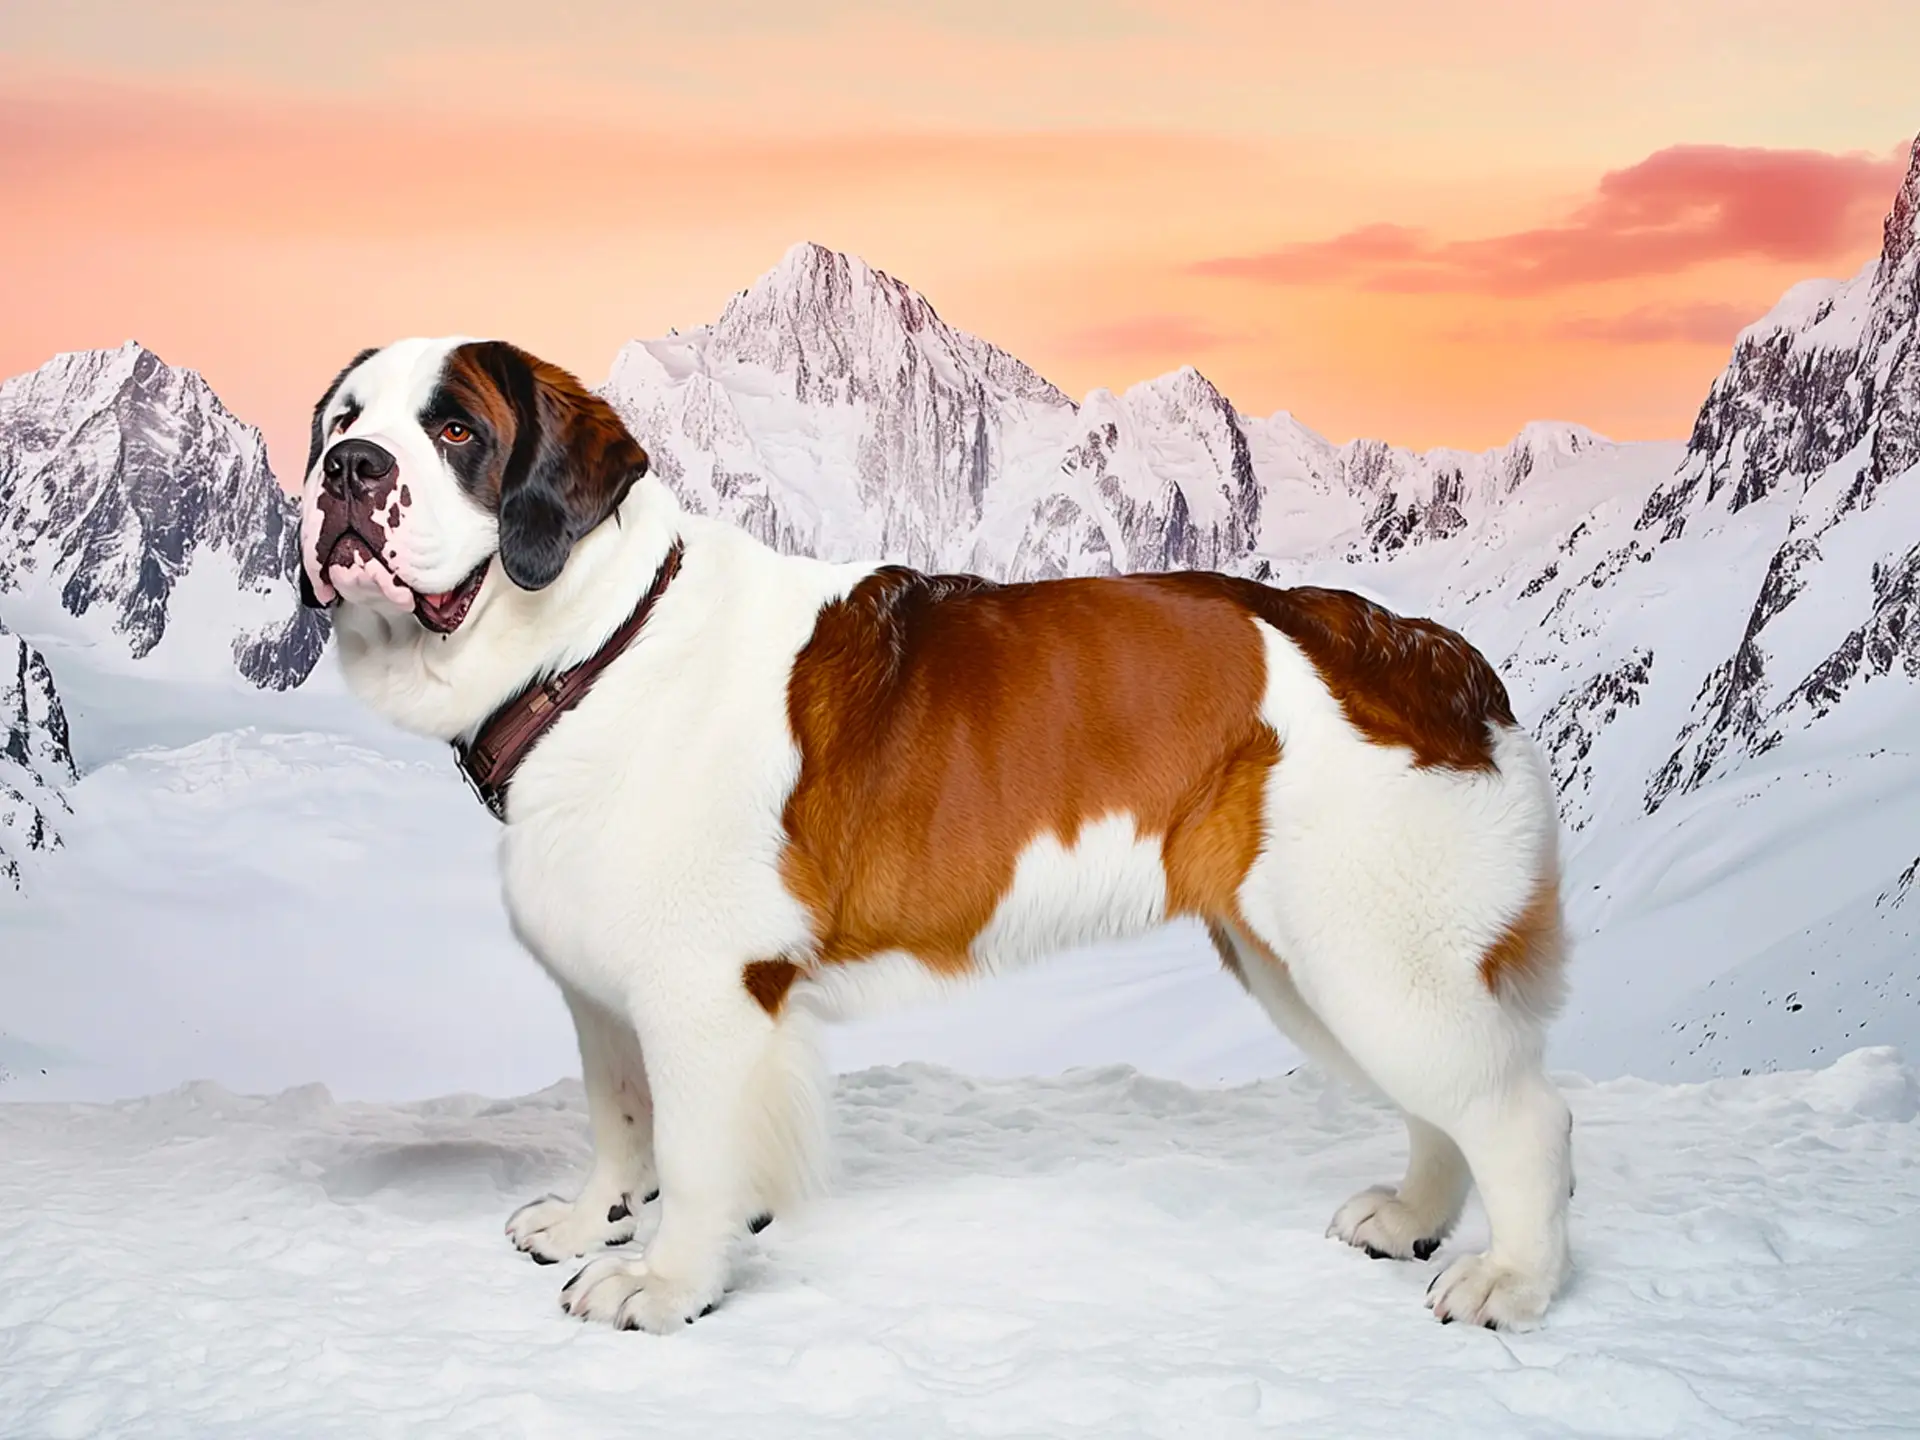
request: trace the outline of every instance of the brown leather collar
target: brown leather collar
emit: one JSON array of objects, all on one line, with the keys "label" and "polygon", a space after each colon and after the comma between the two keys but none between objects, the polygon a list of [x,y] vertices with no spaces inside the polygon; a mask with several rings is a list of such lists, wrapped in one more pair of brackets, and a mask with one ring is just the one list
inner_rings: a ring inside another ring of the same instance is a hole
[{"label": "brown leather collar", "polygon": [[678,572],[685,548],[677,538],[633,612],[594,654],[573,667],[528,686],[489,715],[469,742],[453,741],[457,764],[475,795],[496,819],[505,820],[507,786],[526,756],[559,718],[584,698],[602,672],[636,640],[652,610]]}]

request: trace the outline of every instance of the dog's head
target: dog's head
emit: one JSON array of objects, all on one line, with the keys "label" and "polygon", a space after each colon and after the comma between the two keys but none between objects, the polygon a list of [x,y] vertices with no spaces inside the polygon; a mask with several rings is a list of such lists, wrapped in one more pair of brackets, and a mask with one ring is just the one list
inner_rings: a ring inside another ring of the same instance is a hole
[{"label": "dog's head", "polygon": [[396,616],[412,615],[426,629],[448,635],[459,628],[486,584],[495,556],[509,583],[538,591],[558,578],[575,543],[610,515],[647,468],[648,458],[607,403],[566,372],[501,341],[406,340],[356,356],[315,406],[302,501],[302,595],[309,605],[359,604]]}]

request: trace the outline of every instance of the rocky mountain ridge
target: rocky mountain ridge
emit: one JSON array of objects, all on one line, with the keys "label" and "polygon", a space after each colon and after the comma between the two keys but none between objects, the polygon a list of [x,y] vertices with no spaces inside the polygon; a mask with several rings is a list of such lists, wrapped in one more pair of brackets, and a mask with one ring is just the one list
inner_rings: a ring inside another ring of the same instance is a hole
[{"label": "rocky mountain ridge", "polygon": [[729,518],[778,548],[840,559],[872,555],[925,568],[969,570],[1008,580],[1186,567],[1249,569],[1261,551],[1329,547],[1352,556],[1387,555],[1459,532],[1515,491],[1576,459],[1614,447],[1581,426],[1538,422],[1493,452],[1413,451],[1366,439],[1338,446],[1287,415],[1249,419],[1201,373],[1189,366],[1118,392],[1097,389],[1078,404],[1011,355],[944,322],[922,295],[857,258],[804,242],[727,305],[713,325],[623,347],[602,390],[652,454],[658,472],[691,509]]},{"label": "rocky mountain ridge", "polygon": [[174,648],[194,651],[189,668],[229,667],[263,689],[300,685],[317,661],[329,633],[324,615],[300,609],[292,577],[297,549],[297,510],[272,477],[260,432],[234,418],[197,372],[172,367],[132,340],[116,350],[69,352],[0,385],[0,593],[17,619],[30,613],[36,630],[55,626],[116,647],[134,660],[148,656],[166,640],[182,594],[196,581],[208,589],[209,613],[191,616],[189,635],[176,632]]},{"label": "rocky mountain ridge", "polygon": [[43,655],[0,623],[0,892],[24,889],[23,867],[62,845],[58,821],[71,812],[64,791],[79,779],[72,756],[66,714]]},{"label": "rocky mountain ridge", "polygon": [[[1920,677],[1920,546],[1884,543],[1886,536],[1920,536],[1909,480],[1920,460],[1920,148],[1917,143],[1905,181],[1885,222],[1882,255],[1849,281],[1804,283],[1738,338],[1731,361],[1703,404],[1681,471],[1650,498],[1636,529],[1670,540],[1694,525],[1734,516],[1774,495],[1783,498],[1784,527],[1757,587],[1739,645],[1704,682],[1677,748],[1646,790],[1650,810],[1721,771],[1735,755],[1761,755],[1831,713],[1850,690],[1897,671]],[[1843,583],[1872,595],[1868,613],[1817,603]],[[1804,634],[1816,612],[1855,621],[1843,630]]]},{"label": "rocky mountain ridge", "polygon": [[[1584,972],[1566,1028],[1576,1064],[1582,1037],[1621,1029],[1665,1013],[1647,1053],[1667,1073],[1711,1073],[1729,1066],[1817,1063],[1844,1035],[1920,1044],[1920,956],[1906,909],[1885,899],[1912,861],[1920,798],[1920,545],[1920,233],[1920,145],[1886,219],[1881,256],[1850,280],[1804,282],[1739,337],[1684,446],[1647,446],[1571,462],[1553,486],[1523,485],[1492,514],[1414,550],[1349,562],[1344,581],[1458,626],[1494,659],[1546,752],[1567,827],[1567,896]],[[1280,561],[1276,576],[1340,581],[1342,571]],[[1790,992],[1798,997],[1782,1019],[1769,1008]]]}]

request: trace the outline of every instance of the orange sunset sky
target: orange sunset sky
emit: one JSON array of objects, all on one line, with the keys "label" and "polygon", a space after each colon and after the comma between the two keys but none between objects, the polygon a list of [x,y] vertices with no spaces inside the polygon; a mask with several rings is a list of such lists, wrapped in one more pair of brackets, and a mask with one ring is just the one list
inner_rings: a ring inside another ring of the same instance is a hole
[{"label": "orange sunset sky", "polygon": [[204,373],[236,412],[264,428],[283,478],[300,465],[306,412],[331,373],[358,347],[421,331],[506,335],[599,381],[621,340],[701,324],[802,237],[854,252],[921,289],[947,319],[1010,349],[1075,396],[1195,363],[1249,414],[1286,408],[1328,435],[1487,447],[1536,416],[1577,420],[1620,438],[1683,435],[1735,332],[1800,277],[1850,273],[1871,256],[1920,113],[1920,2],[1676,0],[1287,3],[1283,0],[587,0],[329,0],[0,0],[0,374],[32,368],[56,351],[136,339]]}]

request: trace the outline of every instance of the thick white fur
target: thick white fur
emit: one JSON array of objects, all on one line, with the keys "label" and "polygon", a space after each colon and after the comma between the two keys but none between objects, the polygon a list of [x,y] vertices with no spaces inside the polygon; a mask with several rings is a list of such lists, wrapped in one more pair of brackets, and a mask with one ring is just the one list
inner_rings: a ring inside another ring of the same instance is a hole
[{"label": "thick white fur", "polygon": [[1335,1234],[1391,1255],[1449,1230],[1464,1194],[1455,1145],[1478,1183],[1494,1232],[1489,1254],[1459,1260],[1439,1277],[1427,1298],[1439,1317],[1514,1327],[1537,1319],[1568,1271],[1566,1211],[1571,1182],[1570,1112],[1542,1070],[1543,1021],[1555,997],[1490,993],[1478,967],[1508,921],[1524,912],[1542,876],[1556,875],[1557,818],[1541,759],[1524,732],[1502,728],[1494,739],[1495,770],[1465,774],[1416,768],[1408,751],[1368,744],[1355,733],[1310,662],[1286,636],[1261,624],[1268,669],[1265,711],[1283,746],[1266,794],[1267,843],[1240,892],[1244,921],[1286,969],[1286,983],[1255,992],[1305,1049],[1365,1078],[1409,1115],[1413,1154],[1398,1208],[1349,1203],[1335,1218]]},{"label": "thick white fur", "polygon": [[1107,815],[1083,824],[1070,846],[1049,832],[1034,837],[1021,852],[1011,885],[971,947],[976,965],[987,974],[1012,969],[1087,941],[1141,933],[1166,920],[1166,879],[1159,841],[1139,838],[1131,815]]},{"label": "thick white fur", "polygon": [[[553,586],[521,592],[494,566],[465,624],[438,637],[391,607],[353,597],[336,613],[344,673],[362,699],[404,727],[448,740],[469,732],[529,679],[589,656],[631,611],[676,535],[686,544],[683,567],[636,643],[534,750],[512,784],[500,855],[506,903],[518,936],[560,984],[575,1015],[597,1154],[578,1200],[535,1202],[509,1222],[516,1244],[546,1260],[626,1238],[605,1214],[659,1184],[659,1227],[643,1258],[606,1257],[571,1281],[562,1300],[571,1312],[657,1332],[691,1320],[721,1296],[734,1243],[756,1213],[781,1210],[815,1187],[824,1171],[824,1093],[812,1023],[884,992],[937,987],[909,957],[883,957],[801,982],[775,1022],[741,984],[747,962],[808,954],[808,916],[778,878],[782,808],[800,765],[786,716],[787,677],[822,608],[870,569],[781,557],[735,529],[685,514],[651,477],[635,485],[616,516],[580,541]],[[1306,660],[1284,636],[1261,625],[1268,667],[1265,713],[1284,746],[1267,791],[1268,843],[1241,890],[1240,964],[1255,995],[1312,1056],[1391,1097],[1408,1114],[1414,1157],[1400,1192],[1365,1191],[1336,1215],[1334,1234],[1364,1248],[1405,1256],[1443,1235],[1458,1215],[1470,1164],[1493,1222],[1493,1249],[1449,1267],[1428,1299],[1442,1318],[1525,1324],[1543,1309],[1566,1271],[1567,1110],[1540,1070],[1544,996],[1495,998],[1479,980],[1479,958],[1554,866],[1554,808],[1536,752],[1517,730],[1498,736],[1495,774],[1425,771],[1356,734]],[[1149,928],[1165,918],[1165,881],[1156,845],[1122,814],[1092,820],[1073,841],[1030,836],[1013,885],[974,950],[983,970],[1005,968],[1072,944]],[[420,341],[374,358],[342,388],[367,406],[352,434],[377,433],[409,469],[415,492],[409,543],[437,564],[406,581],[450,586],[492,551],[494,528],[393,416],[418,402],[450,345]]]},{"label": "thick white fur", "polygon": [[638,1041],[628,1018],[600,1006],[563,984],[579,1043],[594,1146],[594,1163],[584,1186],[573,1202],[551,1195],[522,1206],[510,1216],[505,1230],[516,1247],[544,1264],[630,1241],[637,1231],[637,1213],[658,1188],[652,1151],[652,1098]]}]

